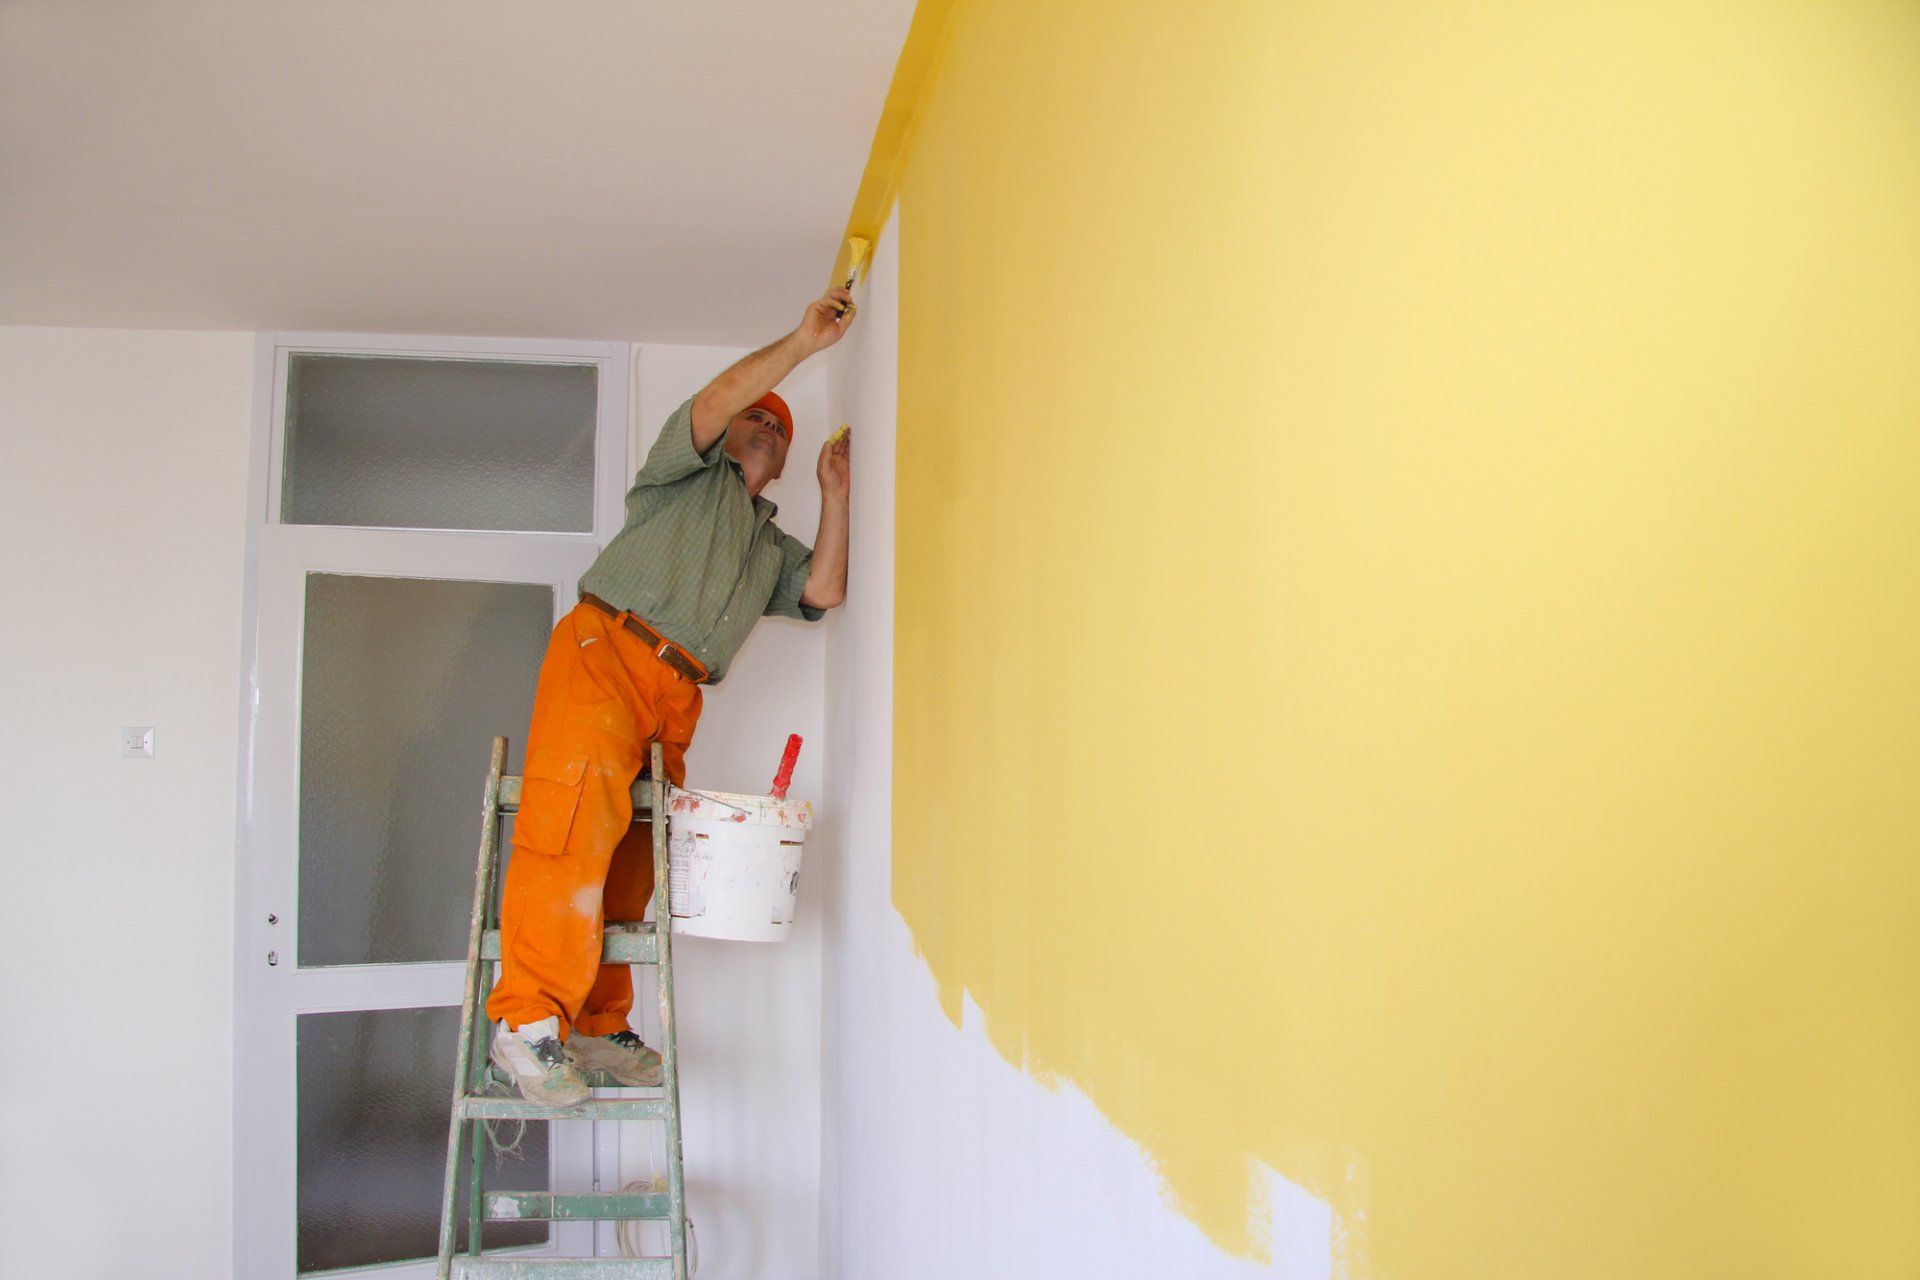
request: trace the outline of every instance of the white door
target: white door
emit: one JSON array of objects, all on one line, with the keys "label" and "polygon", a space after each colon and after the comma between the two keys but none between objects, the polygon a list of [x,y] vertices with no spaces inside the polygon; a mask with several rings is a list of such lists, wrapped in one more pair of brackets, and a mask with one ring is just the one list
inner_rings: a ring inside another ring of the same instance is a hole
[{"label": "white door", "polygon": [[[510,738],[509,771],[518,772],[537,667],[551,626],[573,603],[577,579],[618,526],[625,479],[630,349],[624,345],[267,335],[259,346],[243,755],[236,1045],[236,1274],[251,1280],[378,1269],[393,1280],[432,1273],[482,786],[492,736]],[[489,1186],[578,1190],[593,1185],[593,1135],[584,1123],[527,1126],[517,1151],[487,1160]],[[591,1224],[489,1225],[486,1246],[591,1255]]]}]

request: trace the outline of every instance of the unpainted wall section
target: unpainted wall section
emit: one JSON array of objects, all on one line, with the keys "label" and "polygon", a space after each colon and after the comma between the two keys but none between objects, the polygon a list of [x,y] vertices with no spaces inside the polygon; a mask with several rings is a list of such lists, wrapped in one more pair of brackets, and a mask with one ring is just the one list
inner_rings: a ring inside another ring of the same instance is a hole
[{"label": "unpainted wall section", "polygon": [[[27,1048],[0,1058],[0,1125],[9,1136],[0,1181],[10,1231],[0,1237],[0,1273],[108,1277],[147,1257],[166,1275],[227,1276],[231,1269],[235,826],[249,465],[255,346],[253,334],[0,327],[0,423],[12,452],[0,475],[0,517],[10,551],[0,562],[7,607],[0,622],[9,732],[0,753],[10,819],[0,850],[0,1017]],[[738,1280],[800,1280],[816,1274],[819,1074],[819,913],[803,910],[794,939],[776,949],[689,941],[681,958],[689,1182],[706,1252],[703,1274]],[[693,776],[725,790],[765,787],[789,730],[809,735],[794,794],[818,795],[825,768],[819,720],[823,630],[770,619],[744,648],[733,675],[714,692],[689,762]],[[636,428],[648,444],[665,414],[740,351],[652,344],[638,351]],[[773,491],[791,528],[810,540],[819,505],[809,464],[797,463]],[[819,375],[788,388],[814,451],[829,429]],[[154,759],[121,759],[118,729],[124,725],[157,725]],[[644,1176],[658,1126],[637,1126],[623,1153],[628,1176]],[[93,1192],[106,1185],[150,1189],[107,1214]],[[146,1106],[137,1116],[108,1115],[114,1099]]]},{"label": "unpainted wall section", "polygon": [[[0,328],[0,420],[9,454],[0,474],[0,523],[8,551],[0,560],[0,662],[8,694],[0,759],[8,819],[0,856],[0,1014],[15,1048],[0,1057],[0,1197],[7,1229],[0,1236],[0,1274],[120,1276],[140,1257],[152,1274],[222,1277],[230,1271],[234,838],[245,515],[254,342],[251,334]],[[122,725],[156,726],[152,759],[121,759]]]},{"label": "unpainted wall section", "polygon": [[[809,849],[802,876],[801,904],[790,938],[778,944],[735,943],[688,937],[674,945],[688,1205],[698,1233],[701,1275],[719,1280],[806,1280],[818,1274],[821,1076],[821,888],[816,871],[827,857]],[[789,732],[806,739],[790,794],[819,803],[828,771],[823,719],[825,625],[771,617],[760,622],[718,686],[708,689],[688,761],[688,783],[695,788],[758,793],[769,787]],[[820,513],[813,463],[830,430],[824,366],[798,370],[780,389],[795,414],[795,438],[784,474],[767,489],[782,528],[811,545]],[[632,466],[636,469],[672,411],[746,351],[738,348],[651,344],[638,349]],[[622,1126],[622,1176],[642,1180],[661,1171],[659,1125],[635,1123]],[[636,1010],[650,1042],[658,1025],[652,969],[636,969]],[[663,1236],[646,1246],[665,1251]]]}]

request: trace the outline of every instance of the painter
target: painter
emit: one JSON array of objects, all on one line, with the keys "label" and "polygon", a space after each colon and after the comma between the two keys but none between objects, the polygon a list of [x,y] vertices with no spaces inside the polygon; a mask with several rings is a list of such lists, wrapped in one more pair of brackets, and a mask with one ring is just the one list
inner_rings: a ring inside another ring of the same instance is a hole
[{"label": "painter", "polygon": [[634,995],[627,965],[600,963],[603,920],[642,918],[654,889],[650,824],[633,822],[630,788],[657,742],[671,783],[683,784],[685,754],[701,712],[704,686],[718,684],[759,617],[776,615],[816,621],[844,599],[849,535],[850,432],[838,431],[823,446],[816,464],[822,511],[812,547],[779,528],[776,505],[762,493],[782,475],[794,434],[794,416],[774,388],[803,361],[840,341],[857,312],[847,288],[834,288],[809,305],[796,329],[726,369],[669,416],[627,496],[625,524],[579,582],[579,604],[556,625],[539,672],[527,743],[523,790],[503,892],[501,977],[488,1002],[492,1058],[530,1101],[573,1106],[589,1096],[585,1073],[599,1071],[631,1087],[660,1084],[661,1058],[628,1024]]}]

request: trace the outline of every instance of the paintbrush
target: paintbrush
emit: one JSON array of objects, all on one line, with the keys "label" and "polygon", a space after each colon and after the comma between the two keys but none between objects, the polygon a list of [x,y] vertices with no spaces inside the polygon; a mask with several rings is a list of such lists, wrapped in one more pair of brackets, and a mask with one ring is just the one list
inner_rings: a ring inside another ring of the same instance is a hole
[{"label": "paintbrush", "polygon": [[[860,273],[861,268],[871,249],[871,241],[862,237],[850,237],[847,242],[849,257],[849,267],[843,287],[851,292]],[[844,317],[852,303],[840,307],[839,316]]]}]

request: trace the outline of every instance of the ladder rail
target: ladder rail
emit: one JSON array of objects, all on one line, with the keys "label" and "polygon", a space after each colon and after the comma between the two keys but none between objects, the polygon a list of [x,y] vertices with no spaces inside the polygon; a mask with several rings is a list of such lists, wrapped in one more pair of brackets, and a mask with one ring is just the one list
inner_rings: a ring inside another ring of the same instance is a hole
[{"label": "ladder rail", "polygon": [[[474,1051],[477,1038],[476,1019],[482,965],[480,942],[491,892],[492,872],[497,856],[500,780],[505,768],[507,745],[506,737],[495,737],[491,748],[489,770],[483,793],[483,815],[469,928],[466,971],[453,1087],[436,1274],[439,1280],[449,1280],[457,1236],[456,1206],[461,1153],[466,1130],[457,1105],[479,1076]],[[474,1142],[472,1174],[477,1201],[479,1186],[479,1142]],[[477,1246],[480,1230],[477,1218],[469,1223],[470,1238]]]},{"label": "ladder rail", "polygon": [[652,796],[651,801],[651,829],[655,878],[654,895],[657,986],[661,1021],[662,1097],[666,1105],[663,1128],[668,1189],[667,1229],[673,1280],[687,1280],[686,1223],[671,936],[672,929],[668,794],[663,748],[655,742],[651,754]]},{"label": "ladder rail", "polygon": [[[476,989],[471,1001],[463,1001],[463,1023],[470,1025],[467,1088],[469,1095],[482,1091],[490,1069],[488,1046],[492,1022],[483,1014],[498,962],[487,956],[483,947],[478,960]],[[503,794],[508,780],[503,775],[495,781],[492,803],[494,823],[490,834],[483,830],[483,867],[476,885],[482,936],[499,928],[499,901],[502,843]],[[484,1167],[488,1143],[482,1138],[486,1127],[475,1123],[467,1128],[469,1169],[468,1254],[476,1258],[482,1256],[484,1240]],[[504,766],[505,738],[498,739]],[[474,938],[469,935],[469,954],[473,952]]]}]

